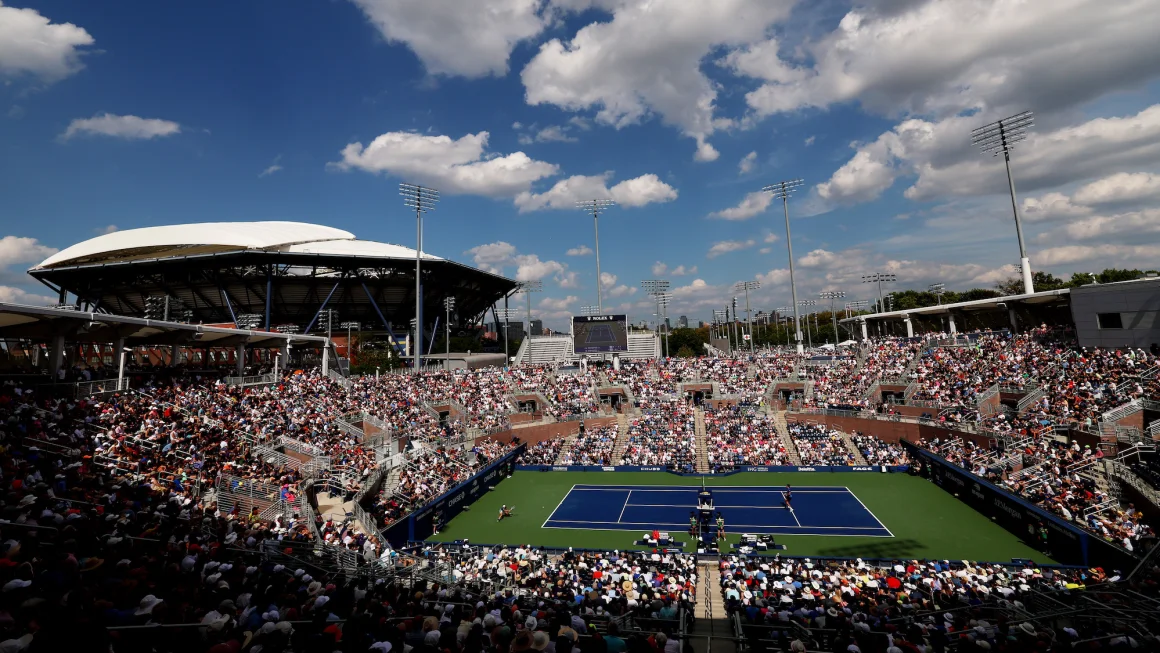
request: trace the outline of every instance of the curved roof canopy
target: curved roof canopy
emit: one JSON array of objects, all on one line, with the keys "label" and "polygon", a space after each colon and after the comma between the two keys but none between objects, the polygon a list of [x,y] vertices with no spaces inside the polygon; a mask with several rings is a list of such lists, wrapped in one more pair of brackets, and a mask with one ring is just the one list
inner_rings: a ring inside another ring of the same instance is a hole
[{"label": "curved roof canopy", "polygon": [[[298,222],[277,221],[201,223],[141,228],[109,233],[71,246],[49,257],[33,268],[35,270],[77,265],[108,263],[147,259],[156,259],[249,250],[296,253],[327,254],[360,257],[415,259],[415,250],[403,246],[356,239],[352,233],[335,228]],[[438,261],[443,259],[424,253],[424,260]]]}]

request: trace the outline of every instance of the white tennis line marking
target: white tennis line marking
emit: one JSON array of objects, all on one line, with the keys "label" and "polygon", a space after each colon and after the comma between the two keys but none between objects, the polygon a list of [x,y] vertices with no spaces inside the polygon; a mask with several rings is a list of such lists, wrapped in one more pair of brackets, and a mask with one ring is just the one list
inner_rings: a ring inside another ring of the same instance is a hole
[{"label": "white tennis line marking", "polygon": [[[830,534],[808,533],[787,533],[786,536],[796,536],[809,537],[813,536],[838,537],[888,538],[892,536],[884,535],[872,535]],[[630,529],[593,528],[578,526],[545,526],[544,529],[569,530],[583,530],[607,532],[623,532]],[[657,524],[654,528],[665,528],[676,529],[687,528],[687,524],[675,525],[665,525]],[[793,527],[784,527],[787,528],[795,528]],[[727,529],[727,532],[732,532]]]},{"label": "white tennis line marking", "polygon": [[894,537],[892,533],[874,513],[870,511],[855,493],[846,488],[847,492],[857,500],[864,510],[872,516],[882,529],[886,530],[890,537]]},{"label": "white tennis line marking", "polygon": [[625,499],[625,501],[618,519],[617,523],[620,523],[621,520],[625,511],[628,506],[629,502],[632,492],[630,489]]},{"label": "white tennis line marking", "polygon": [[[701,488],[688,487],[675,489],[671,487],[657,486],[592,486],[574,485],[571,491],[622,491],[627,490],[655,492],[675,492],[682,493],[697,492]],[[755,486],[743,488],[736,486],[726,488],[712,487],[714,494],[721,493],[740,492],[758,494],[779,494],[783,492],[779,489],[774,489],[764,486]],[[826,488],[795,488],[793,492],[806,493],[839,493],[850,492],[846,487],[828,487]]]},{"label": "white tennis line marking", "polygon": [[[751,509],[760,509],[785,510],[785,506],[759,506],[737,505],[718,505],[714,504],[714,510],[722,508]],[[628,507],[641,507],[674,508],[684,508],[690,506],[683,506],[671,504],[632,504]]]},{"label": "white tennis line marking", "polygon": [[[733,524],[729,528],[776,529],[790,529],[799,528],[807,530],[817,529],[838,530],[868,530],[879,531],[887,529],[875,527],[827,526],[756,525]],[[687,528],[687,524],[683,525],[665,524],[657,524],[650,522],[617,522],[578,520],[552,520],[558,523],[593,524],[610,525],[643,526],[661,528]],[[619,530],[617,529],[602,529],[606,530]]]},{"label": "white tennis line marking", "polygon": [[572,491],[576,489],[575,484],[566,494],[560,501],[542,525],[541,528],[545,528],[548,522],[551,521],[554,514],[559,508],[566,500]]}]

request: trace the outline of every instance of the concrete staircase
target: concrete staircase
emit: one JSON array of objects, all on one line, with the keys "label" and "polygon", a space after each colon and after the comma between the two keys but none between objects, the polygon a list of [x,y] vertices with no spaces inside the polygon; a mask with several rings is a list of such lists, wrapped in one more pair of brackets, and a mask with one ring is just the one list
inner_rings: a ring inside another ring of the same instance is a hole
[{"label": "concrete staircase", "polygon": [[618,413],[616,417],[618,428],[618,433],[611,456],[611,460],[614,466],[620,464],[625,449],[627,445],[628,437],[629,425],[627,417],[622,413]]},{"label": "concrete staircase", "polygon": [[848,450],[854,455],[854,464],[860,466],[869,464],[854,442],[849,434],[845,432],[840,432],[843,441]]},{"label": "concrete staircase", "polygon": [[571,451],[579,435],[579,432],[576,433],[565,438],[557,458],[554,462],[557,465],[563,465]]},{"label": "concrete staircase", "polygon": [[738,648],[734,639],[734,632],[726,610],[720,582],[721,577],[717,562],[705,561],[698,564],[698,580],[695,613],[696,619],[692,632],[691,644],[695,653],[736,653]]},{"label": "concrete staircase", "polygon": [[694,430],[696,449],[696,455],[695,472],[705,474],[710,472],[707,453],[707,442],[706,427],[703,408],[697,407],[694,414]]},{"label": "concrete staircase", "polygon": [[774,413],[773,422],[778,435],[782,442],[788,455],[790,465],[799,466],[801,462],[798,452],[788,433],[788,429],[784,411],[778,411]]}]

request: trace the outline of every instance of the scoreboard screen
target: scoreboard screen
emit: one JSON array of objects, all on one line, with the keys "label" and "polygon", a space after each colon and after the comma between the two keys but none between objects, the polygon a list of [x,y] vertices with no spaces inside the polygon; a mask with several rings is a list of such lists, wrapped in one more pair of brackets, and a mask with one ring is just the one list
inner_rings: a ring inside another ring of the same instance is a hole
[{"label": "scoreboard screen", "polygon": [[592,353],[603,353],[626,352],[628,348],[627,315],[599,315],[597,316],[573,317],[573,335],[575,352],[579,354]]}]

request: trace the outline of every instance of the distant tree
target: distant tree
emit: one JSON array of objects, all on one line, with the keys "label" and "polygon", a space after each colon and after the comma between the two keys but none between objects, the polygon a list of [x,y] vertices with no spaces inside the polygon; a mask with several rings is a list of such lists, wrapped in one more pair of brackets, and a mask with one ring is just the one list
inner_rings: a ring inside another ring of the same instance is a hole
[{"label": "distant tree", "polygon": [[695,353],[688,345],[684,345],[676,351],[676,357],[685,358],[692,358],[697,357]]},{"label": "distant tree", "polygon": [[956,301],[963,302],[976,301],[986,299],[991,299],[1001,296],[997,290],[977,288],[960,293]]}]

